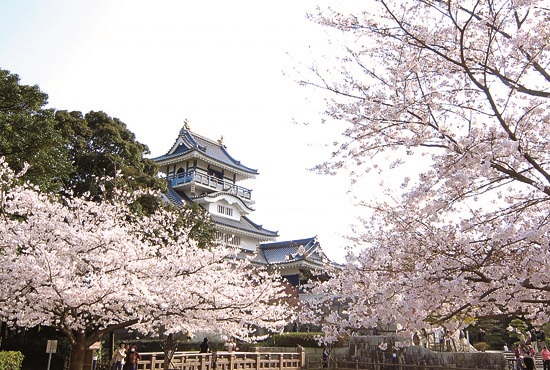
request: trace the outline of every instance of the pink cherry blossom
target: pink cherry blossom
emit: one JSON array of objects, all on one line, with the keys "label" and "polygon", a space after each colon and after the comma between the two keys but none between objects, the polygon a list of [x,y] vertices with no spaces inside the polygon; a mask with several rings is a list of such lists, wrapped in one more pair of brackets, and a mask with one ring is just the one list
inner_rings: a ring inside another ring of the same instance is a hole
[{"label": "pink cherry blossom", "polygon": [[[550,63],[550,11],[545,1],[464,1],[460,2],[379,0],[370,2],[360,12],[339,11],[337,3],[313,18],[332,29],[345,44],[344,52],[314,68],[315,74],[303,78],[302,84],[323,89],[333,95],[326,110],[329,121],[345,122],[346,128],[331,161],[317,166],[320,172],[350,171],[366,215],[349,237],[360,252],[351,253],[344,268],[334,272],[335,278],[317,286],[314,292],[320,296],[304,313],[304,319],[324,324],[328,334],[334,336],[349,329],[393,322],[412,330],[431,325],[444,325],[451,329],[466,325],[477,317],[521,314],[536,324],[549,321],[550,285],[549,213],[550,187],[550,72],[547,68]],[[342,314],[329,313],[322,307],[344,306]]]},{"label": "pink cherry blossom", "polygon": [[262,337],[256,329],[263,328],[266,333],[279,331],[292,317],[292,311],[285,300],[284,286],[275,274],[251,267],[248,259],[237,258],[238,250],[221,245],[201,248],[188,237],[188,230],[176,227],[177,215],[164,209],[147,216],[137,216],[127,207],[138,194],[120,192],[114,201],[93,202],[82,198],[43,194],[32,186],[17,184],[18,177],[0,160],[0,282],[0,318],[9,325],[23,327],[42,325],[54,327],[70,338],[73,349],[71,369],[81,369],[83,362],[82,351],[108,333],[121,328],[130,328],[156,336],[162,326],[164,333],[206,331],[223,333],[247,340]]}]

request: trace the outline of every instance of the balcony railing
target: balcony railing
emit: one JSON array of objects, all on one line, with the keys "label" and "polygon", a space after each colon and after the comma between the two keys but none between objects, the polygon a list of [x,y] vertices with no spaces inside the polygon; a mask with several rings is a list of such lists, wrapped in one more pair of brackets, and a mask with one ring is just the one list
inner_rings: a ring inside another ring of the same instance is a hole
[{"label": "balcony railing", "polygon": [[251,200],[251,190],[234,184],[233,182],[222,179],[209,175],[203,171],[195,170],[190,170],[186,172],[182,172],[172,176],[168,176],[167,179],[170,183],[171,186],[175,188],[185,184],[191,183],[219,191],[223,191],[247,200]]}]

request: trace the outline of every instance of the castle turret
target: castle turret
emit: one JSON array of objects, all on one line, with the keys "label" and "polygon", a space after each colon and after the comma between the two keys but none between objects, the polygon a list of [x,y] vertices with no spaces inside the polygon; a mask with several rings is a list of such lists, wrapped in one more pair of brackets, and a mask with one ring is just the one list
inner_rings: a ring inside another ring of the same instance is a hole
[{"label": "castle turret", "polygon": [[[248,216],[253,210],[252,190],[238,185],[241,180],[256,178],[258,171],[244,165],[229,154],[223,142],[223,137],[216,141],[205,138],[191,131],[186,122],[170,150],[165,155],[153,158],[164,174],[168,183],[167,199],[178,205],[190,202],[198,204],[208,212],[218,231],[217,238],[227,244],[240,247],[242,256],[255,254],[252,263],[258,266],[264,266],[277,271],[289,282],[297,299],[305,299],[300,288],[312,275],[313,271],[323,271],[328,260],[322,250],[317,237],[304,238],[293,240],[277,242],[278,232],[266,229],[250,220]],[[315,278],[323,278],[320,274]]]},{"label": "castle turret", "polygon": [[171,149],[164,155],[154,159],[167,179],[169,190],[168,197],[176,204],[187,202],[197,203],[210,213],[211,218],[218,228],[218,239],[241,248],[245,251],[255,252],[259,243],[274,241],[279,234],[275,231],[268,230],[250,220],[247,215],[253,211],[252,190],[238,185],[240,181],[253,178],[258,175],[258,171],[244,165],[229,154],[222,140],[214,141],[192,132],[186,124],[180,131]]}]

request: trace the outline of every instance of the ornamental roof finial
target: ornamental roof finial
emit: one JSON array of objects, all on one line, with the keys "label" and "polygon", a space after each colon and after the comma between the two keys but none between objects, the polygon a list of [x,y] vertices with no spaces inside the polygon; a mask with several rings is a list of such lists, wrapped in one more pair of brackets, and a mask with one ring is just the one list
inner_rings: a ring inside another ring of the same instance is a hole
[{"label": "ornamental roof finial", "polygon": [[221,146],[224,146],[223,142],[224,140],[224,138],[222,134],[218,140],[218,144]]},{"label": "ornamental roof finial", "polygon": [[188,131],[190,131],[190,127],[189,122],[187,118],[185,118],[184,123],[184,128]]}]

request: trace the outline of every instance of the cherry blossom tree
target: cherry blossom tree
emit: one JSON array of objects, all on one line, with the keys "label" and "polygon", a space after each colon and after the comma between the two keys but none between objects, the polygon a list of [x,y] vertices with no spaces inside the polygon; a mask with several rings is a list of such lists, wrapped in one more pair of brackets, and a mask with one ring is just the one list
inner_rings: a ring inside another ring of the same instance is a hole
[{"label": "cherry blossom tree", "polygon": [[[340,10],[337,3],[312,18],[329,27],[345,46],[345,52],[310,69],[311,75],[302,78],[302,83],[328,91],[327,122],[344,122],[343,141],[336,143],[333,159],[316,167],[322,172],[348,171],[361,195],[366,214],[349,238],[362,249],[350,255],[344,268],[331,280],[317,287],[315,292],[324,295],[303,315],[313,321],[324,320],[328,333],[336,334],[351,327],[366,327],[392,322],[414,329],[433,324],[457,327],[481,316],[522,315],[535,323],[549,321],[550,285],[549,250],[550,150],[550,49],[550,9],[548,2],[533,0],[423,1],[378,0],[370,2],[359,11]],[[344,314],[323,314],[323,304],[345,303]]]},{"label": "cherry blossom tree", "polygon": [[146,333],[155,333],[159,325],[168,333],[205,330],[220,332],[250,340],[257,335],[257,327],[279,332],[293,313],[285,302],[284,286],[272,275],[258,269],[251,269],[247,260],[236,258],[237,251],[224,246],[198,247],[196,242],[188,237],[188,229],[176,227],[179,215],[161,209],[148,216],[137,215],[129,210],[129,204],[139,195],[121,192],[111,201],[95,202],[79,197],[53,196],[42,193],[30,185],[18,185],[18,175],[11,171],[4,161],[0,159],[0,318],[11,325],[21,327],[50,326],[65,334],[72,344],[71,370],[82,369],[84,350],[108,333],[121,328],[131,328]]}]

